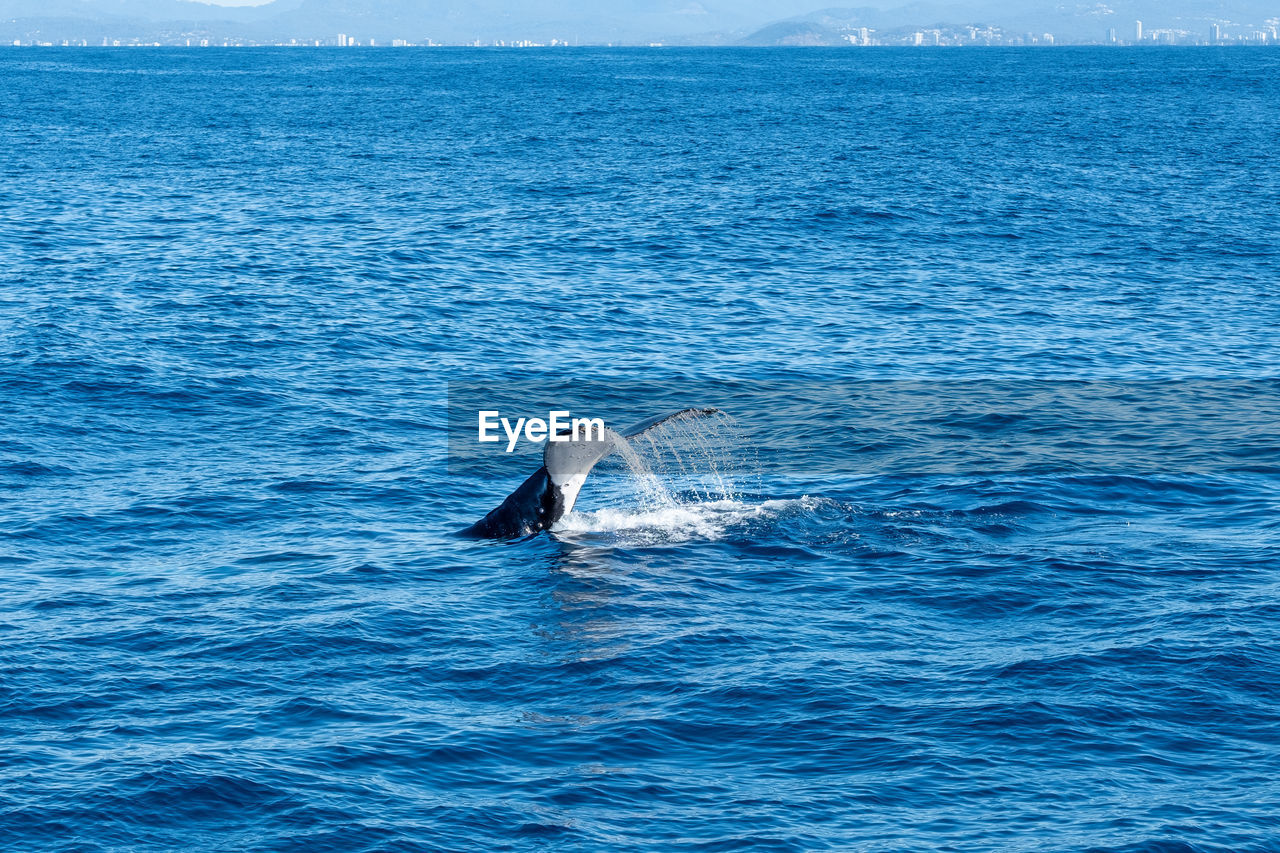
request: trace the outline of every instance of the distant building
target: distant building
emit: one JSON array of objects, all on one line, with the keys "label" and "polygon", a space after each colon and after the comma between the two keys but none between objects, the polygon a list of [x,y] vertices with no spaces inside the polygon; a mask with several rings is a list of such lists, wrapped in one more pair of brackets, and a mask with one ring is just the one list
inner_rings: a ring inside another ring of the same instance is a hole
[{"label": "distant building", "polygon": [[1141,42],[1143,38],[1143,25],[1141,20],[1137,20],[1135,23],[1135,41]]},{"label": "distant building", "polygon": [[1213,23],[1210,27],[1209,40],[1211,44],[1218,44],[1221,40],[1221,28],[1219,24]]},{"label": "distant building", "polygon": [[1118,39],[1117,32],[1115,28],[1109,28],[1107,32],[1107,43],[1113,45],[1118,44]]}]

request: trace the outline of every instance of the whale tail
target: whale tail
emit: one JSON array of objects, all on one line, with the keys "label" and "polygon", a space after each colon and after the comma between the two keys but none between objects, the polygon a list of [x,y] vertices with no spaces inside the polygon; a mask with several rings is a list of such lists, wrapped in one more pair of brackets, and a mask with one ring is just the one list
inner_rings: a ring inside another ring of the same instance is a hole
[{"label": "whale tail", "polygon": [[463,535],[481,538],[514,538],[532,535],[549,528],[572,508],[587,477],[594,466],[618,446],[618,442],[638,436],[675,419],[708,417],[720,411],[713,408],[688,408],[642,421],[620,432],[606,429],[602,436],[593,436],[588,431],[586,438],[563,441],[548,441],[544,450],[542,466],[484,518],[462,531]]},{"label": "whale tail", "polygon": [[688,408],[654,417],[640,422],[619,433],[621,437],[629,439],[640,435],[672,421],[679,419],[694,419],[708,417],[720,413],[720,409],[712,408]]}]

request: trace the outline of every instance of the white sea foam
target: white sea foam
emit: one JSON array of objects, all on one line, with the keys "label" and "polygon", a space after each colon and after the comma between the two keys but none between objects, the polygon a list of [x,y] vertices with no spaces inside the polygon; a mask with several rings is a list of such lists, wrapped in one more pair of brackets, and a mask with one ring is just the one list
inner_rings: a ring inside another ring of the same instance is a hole
[{"label": "white sea foam", "polygon": [[797,499],[770,500],[754,503],[731,499],[709,501],[675,502],[667,506],[648,508],[609,508],[565,514],[551,531],[565,538],[607,538],[622,544],[658,544],[698,540],[715,541],[759,523],[767,523],[791,513],[808,511],[813,508],[815,499],[805,496]]}]

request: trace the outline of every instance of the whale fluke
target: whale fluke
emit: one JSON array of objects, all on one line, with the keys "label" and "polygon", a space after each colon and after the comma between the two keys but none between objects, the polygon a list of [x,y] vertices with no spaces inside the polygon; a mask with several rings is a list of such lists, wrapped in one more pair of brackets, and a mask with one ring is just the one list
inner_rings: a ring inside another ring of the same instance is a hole
[{"label": "whale fluke", "polygon": [[672,420],[683,417],[700,418],[719,413],[715,408],[688,408],[642,421],[619,433],[606,429],[604,437],[570,441],[546,441],[542,466],[484,518],[462,531],[465,536],[508,539],[533,535],[550,527],[572,508],[587,476],[595,464],[615,449],[617,442],[640,435]]},{"label": "whale fluke", "polygon": [[633,425],[619,434],[624,438],[632,438],[668,422],[682,417],[695,418],[708,417],[721,412],[717,408],[687,408],[645,420]]}]

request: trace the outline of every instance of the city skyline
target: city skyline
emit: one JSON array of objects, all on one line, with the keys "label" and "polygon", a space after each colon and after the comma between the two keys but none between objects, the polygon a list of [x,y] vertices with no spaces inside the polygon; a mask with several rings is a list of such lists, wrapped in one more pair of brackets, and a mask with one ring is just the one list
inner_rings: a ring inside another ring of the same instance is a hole
[{"label": "city skyline", "polygon": [[1269,45],[1280,40],[1280,11],[1250,1],[1208,9],[1188,3],[1157,4],[1143,1],[1072,7],[1034,3],[1016,8],[977,1],[812,9],[805,0],[747,1],[711,6],[692,0],[660,0],[614,8],[537,0],[516,8],[497,2],[470,4],[423,4],[405,0],[278,0],[266,3],[225,0],[217,4],[176,0],[47,0],[0,0],[0,45],[354,46],[467,45],[477,46],[702,45],[808,46],[1193,45]]}]

